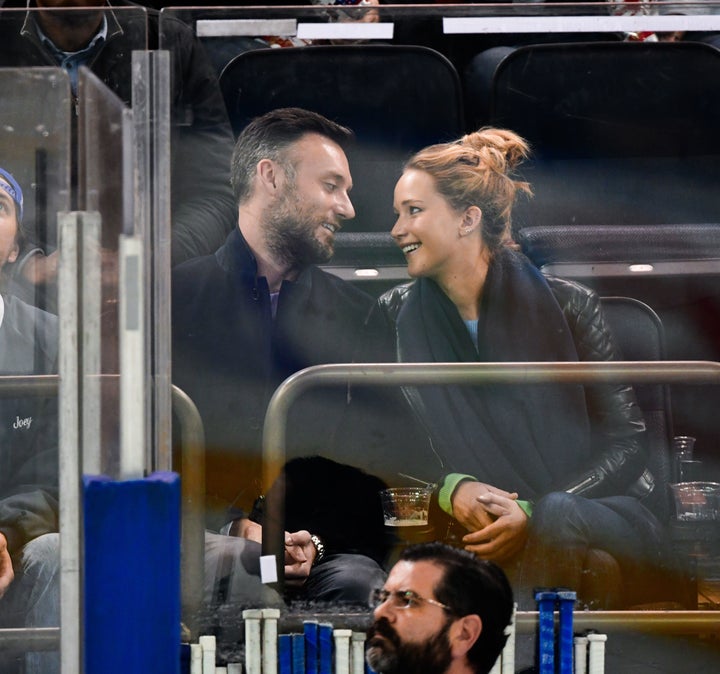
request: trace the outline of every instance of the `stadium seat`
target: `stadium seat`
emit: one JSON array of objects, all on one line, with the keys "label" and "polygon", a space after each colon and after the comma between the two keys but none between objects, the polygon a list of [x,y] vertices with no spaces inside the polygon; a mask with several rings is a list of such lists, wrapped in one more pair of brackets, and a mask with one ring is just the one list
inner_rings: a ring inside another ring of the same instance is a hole
[{"label": "stadium seat", "polygon": [[[601,295],[613,294],[631,296],[647,303],[658,313],[665,327],[667,357],[672,360],[720,360],[720,224],[695,224],[628,226],[543,226],[523,228],[516,233],[516,240],[529,258],[546,273],[579,281],[593,288]],[[694,435],[709,479],[717,479],[720,474],[720,457],[716,450],[720,437],[717,409],[720,402],[720,390],[715,386],[706,387],[673,384],[672,388],[674,424],[679,434]]]},{"label": "stadium seat", "polygon": [[466,99],[486,108],[487,124],[510,128],[529,140],[534,153],[523,174],[534,186],[535,198],[516,209],[516,228],[535,225],[669,224],[715,222],[720,202],[714,179],[720,172],[720,128],[716,122],[720,104],[720,90],[714,85],[720,75],[720,51],[708,45],[690,42],[660,43],[603,42],[532,45],[515,49],[499,48],[478,55],[465,76]]},{"label": "stadium seat", "polygon": [[[666,571],[648,574],[642,586],[629,587],[624,585],[619,566],[612,556],[600,550],[590,550],[586,561],[584,579],[579,595],[592,598],[611,607],[626,608],[644,605],[694,607],[695,601],[692,584],[688,583],[688,573],[677,561]],[[669,387],[663,384],[635,385],[636,397],[645,417],[648,458],[648,468],[654,479],[655,489],[643,502],[658,517],[659,521],[669,528],[672,516],[669,489],[671,478],[670,442],[673,434]],[[664,334],[662,322],[649,306],[635,299],[626,297],[603,297],[601,301],[604,315],[624,360],[653,361],[665,359]]]},{"label": "stadium seat", "polygon": [[295,106],[313,110],[353,129],[358,141],[348,153],[354,181],[352,197],[357,217],[345,226],[346,231],[389,232],[392,226],[392,193],[403,163],[413,152],[429,144],[458,138],[464,131],[460,82],[456,70],[444,56],[428,48],[396,45],[329,45],[276,49],[262,49],[241,53],[226,66],[219,79],[235,134],[253,118],[275,108]]}]

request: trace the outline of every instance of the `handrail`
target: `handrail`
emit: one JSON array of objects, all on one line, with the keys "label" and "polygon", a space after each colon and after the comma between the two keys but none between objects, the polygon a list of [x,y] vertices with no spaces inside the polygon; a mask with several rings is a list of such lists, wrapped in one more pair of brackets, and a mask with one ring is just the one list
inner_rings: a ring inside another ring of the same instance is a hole
[{"label": "handrail", "polygon": [[196,406],[189,396],[177,386],[172,385],[172,407],[179,424],[181,445],[181,510],[182,535],[181,576],[182,583],[181,600],[183,619],[192,636],[196,637],[196,622],[203,598],[204,558],[204,512],[205,482],[204,431],[202,421]]},{"label": "handrail", "polygon": [[[573,614],[573,629],[578,632],[593,630],[604,633],[621,632],[628,629],[658,633],[673,634],[701,634],[709,628],[717,632],[720,612],[711,610],[634,610],[594,611],[577,610]],[[369,610],[362,613],[355,611],[345,611],[341,609],[326,614],[311,610],[296,612],[291,610],[281,615],[279,625],[284,632],[302,632],[303,621],[321,618],[332,622],[335,628],[348,628],[359,631],[366,631],[372,623],[372,616]],[[538,611],[517,611],[516,616],[516,633],[521,634],[528,634],[537,631]]]},{"label": "handrail", "polygon": [[[201,418],[193,401],[178,387],[172,386],[172,405],[179,424],[182,449],[182,537],[183,545],[181,562],[182,594],[182,605],[186,623],[195,637],[193,622],[202,603],[204,564],[204,499],[205,481],[204,458],[204,433]],[[60,627],[38,628],[24,628],[0,629],[0,643],[4,649],[21,648],[28,650],[53,650],[59,647]],[[25,375],[21,376],[0,376],[0,398],[31,396],[54,396],[58,394],[59,375]],[[99,375],[103,377],[115,377],[118,375]]]},{"label": "handrail", "polygon": [[[605,361],[561,363],[534,362],[516,363],[426,363],[336,364],[309,367],[290,376],[277,388],[269,403],[265,419],[263,441],[263,487],[267,496],[263,540],[263,555],[274,555],[277,571],[276,589],[282,593],[284,581],[284,494],[282,489],[270,491],[270,485],[280,476],[286,457],[286,426],[289,408],[304,391],[316,386],[355,384],[389,386],[455,384],[459,385],[564,383],[585,384],[612,383],[637,384],[672,383],[695,384],[720,384],[720,363],[711,361]],[[693,628],[703,626],[717,629],[720,622],[720,612],[686,612],[694,617],[691,621]],[[629,616],[628,612],[589,612],[594,626],[605,616],[610,623],[621,622]],[[676,630],[683,624],[681,616],[674,623]],[[659,612],[671,617],[675,612]],[[646,612],[629,612],[637,616]]]},{"label": "handrail", "polygon": [[0,398],[4,398],[30,396],[48,396],[57,395],[59,384],[59,375],[26,375],[16,376],[2,375],[0,378]]},{"label": "handrail", "polygon": [[8,653],[14,651],[20,652],[43,651],[57,650],[59,648],[60,634],[60,627],[29,628],[25,627],[23,628],[4,628],[0,629],[0,645],[2,645],[2,653]]}]

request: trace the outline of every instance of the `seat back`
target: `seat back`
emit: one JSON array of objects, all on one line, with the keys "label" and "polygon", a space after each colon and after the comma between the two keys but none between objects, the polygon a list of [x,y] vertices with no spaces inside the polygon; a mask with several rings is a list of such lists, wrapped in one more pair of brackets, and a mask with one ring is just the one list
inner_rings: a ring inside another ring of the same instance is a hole
[{"label": "seat back", "polygon": [[[660,317],[664,327],[666,355],[671,360],[720,360],[720,224],[680,224],[676,225],[610,226],[543,226],[523,228],[516,235],[516,239],[527,256],[546,273],[579,281],[591,287],[602,296],[611,295],[631,296],[648,304]],[[717,411],[720,401],[720,387],[671,384],[674,425],[679,433],[694,436],[703,459],[712,463],[712,471],[717,472],[717,453],[713,450],[720,441],[720,422]]]},{"label": "seat back", "polygon": [[534,45],[511,50],[496,67],[491,86],[489,124],[511,128],[529,141],[533,149],[533,160],[526,165],[525,177],[533,184],[536,198],[515,210],[516,225],[577,225],[702,223],[716,221],[720,201],[714,179],[720,172],[720,126],[716,123],[720,104],[720,89],[714,84],[720,76],[720,51],[703,43],[643,43],[608,42]]},{"label": "seat back", "polygon": [[[671,477],[671,463],[670,450],[672,434],[672,421],[669,388],[663,384],[644,384],[635,386],[638,403],[644,414],[647,429],[645,439],[648,451],[648,467],[656,481],[655,489],[645,502],[662,522],[667,522],[671,514],[668,487]],[[663,326],[658,316],[648,305],[633,298],[621,297],[603,297],[601,301],[604,315],[624,360],[641,361],[665,360],[665,351]]]},{"label": "seat back", "polygon": [[294,106],[312,110],[353,129],[358,142],[347,152],[355,185],[351,196],[357,216],[344,227],[345,231],[366,231],[389,232],[393,223],[392,194],[404,162],[412,153],[429,144],[456,139],[464,130],[460,81],[455,68],[443,55],[429,48],[397,45],[329,45],[291,48],[251,50],[240,54],[225,67],[220,77],[220,83],[234,131],[238,133],[255,117],[276,108]]}]

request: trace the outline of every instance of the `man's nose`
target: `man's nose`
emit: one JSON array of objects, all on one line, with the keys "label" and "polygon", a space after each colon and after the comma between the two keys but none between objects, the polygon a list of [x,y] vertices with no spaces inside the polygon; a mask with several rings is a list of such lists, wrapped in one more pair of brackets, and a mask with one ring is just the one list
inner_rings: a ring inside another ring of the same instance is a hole
[{"label": "man's nose", "polygon": [[375,607],[373,611],[373,616],[376,621],[380,619],[380,618],[384,618],[390,622],[394,621],[394,613],[390,606],[390,603],[386,600]]},{"label": "man's nose", "polygon": [[355,211],[352,202],[348,193],[344,191],[338,203],[337,211],[340,216],[345,219],[351,219],[355,217]]}]

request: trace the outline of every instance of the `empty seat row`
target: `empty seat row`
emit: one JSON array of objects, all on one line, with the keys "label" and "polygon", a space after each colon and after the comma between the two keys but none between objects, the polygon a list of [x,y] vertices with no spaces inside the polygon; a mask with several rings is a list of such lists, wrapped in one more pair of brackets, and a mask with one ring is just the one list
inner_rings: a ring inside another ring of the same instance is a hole
[{"label": "empty seat row", "polygon": [[354,129],[358,141],[350,157],[355,183],[356,221],[348,226],[350,231],[388,231],[392,221],[392,189],[406,157],[427,144],[452,140],[484,124],[507,127],[526,137],[534,152],[523,173],[535,188],[535,199],[518,205],[516,220],[518,229],[527,226],[703,223],[720,221],[720,198],[713,182],[720,171],[720,86],[720,50],[702,43],[604,43],[549,44],[493,49],[478,55],[461,79],[450,60],[426,47],[375,44],[318,46],[254,50],[241,53],[227,65],[220,76],[223,94],[236,134],[253,117],[273,108],[293,105],[312,109]]}]

